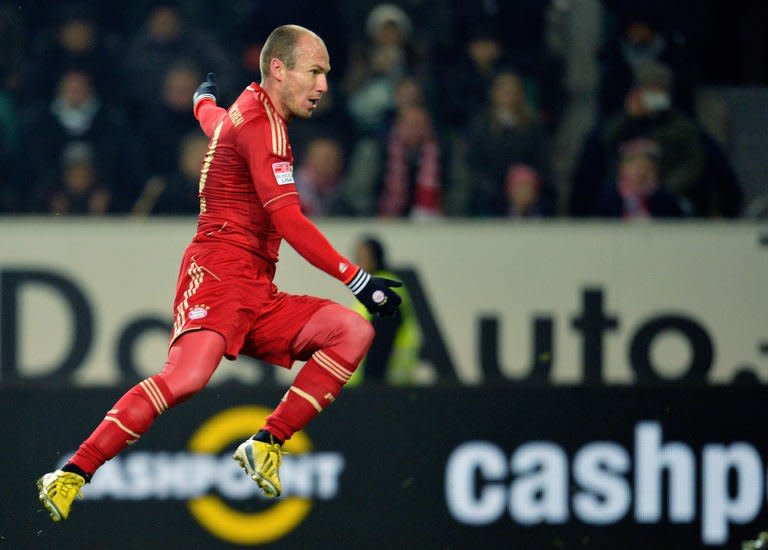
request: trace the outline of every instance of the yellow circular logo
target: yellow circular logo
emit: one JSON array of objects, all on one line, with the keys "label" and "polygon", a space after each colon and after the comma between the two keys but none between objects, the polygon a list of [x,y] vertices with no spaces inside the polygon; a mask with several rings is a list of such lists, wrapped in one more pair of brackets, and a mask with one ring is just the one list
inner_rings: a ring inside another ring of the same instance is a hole
[{"label": "yellow circular logo", "polygon": [[[230,543],[245,545],[263,544],[281,538],[296,527],[309,513],[313,502],[309,498],[289,497],[278,500],[275,505],[264,511],[247,513],[232,508],[220,497],[213,495],[206,495],[188,500],[188,508],[197,521],[213,535]],[[242,406],[223,411],[208,420],[192,435],[188,445],[189,451],[212,454],[220,452],[234,441],[241,441],[251,436],[257,427],[263,424],[270,411],[266,408],[254,406]],[[303,432],[298,432],[283,446],[287,453],[298,454],[310,451],[312,447],[310,440]]]}]

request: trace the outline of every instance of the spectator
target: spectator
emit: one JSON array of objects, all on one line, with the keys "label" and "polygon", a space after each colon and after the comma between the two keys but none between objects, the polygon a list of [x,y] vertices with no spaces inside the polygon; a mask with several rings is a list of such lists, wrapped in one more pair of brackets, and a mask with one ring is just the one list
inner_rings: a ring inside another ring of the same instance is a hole
[{"label": "spectator", "polygon": [[531,103],[536,106],[540,122],[548,133],[553,133],[559,125],[566,99],[564,57],[554,38],[558,33],[553,22],[568,9],[566,2],[555,2],[551,0],[517,0],[513,1],[475,2],[455,2],[454,22],[457,27],[455,34],[463,42],[467,41],[467,33],[479,28],[495,33],[502,48],[501,62],[515,70],[525,81]]},{"label": "spectator", "polygon": [[468,154],[469,180],[462,184],[469,187],[467,213],[473,216],[497,216],[506,214],[505,179],[509,165],[524,164],[535,170],[544,183],[548,184],[550,171],[546,135],[525,95],[521,79],[516,73],[505,71],[495,76],[490,92],[490,103],[487,109],[475,115],[470,128],[468,139]]},{"label": "spectator", "polygon": [[540,218],[546,216],[552,216],[554,212],[554,201],[551,193],[546,195],[543,191],[541,177],[532,167],[522,164],[513,164],[508,170],[505,181],[506,185],[505,189],[506,193],[507,211],[508,216],[514,218]]},{"label": "spectator", "polygon": [[354,49],[345,84],[349,109],[360,133],[375,133],[380,130],[387,113],[394,108],[394,92],[397,82],[407,74],[413,74],[421,65],[416,55],[411,41],[412,25],[410,18],[403,10],[393,4],[379,4],[369,14],[365,23],[369,42]]},{"label": "spectator", "polygon": [[310,216],[327,216],[336,214],[339,208],[340,190],[344,165],[344,156],[342,147],[336,140],[326,137],[320,137],[312,140],[308,145],[302,160],[297,168],[295,178],[304,214]]},{"label": "spectator", "polygon": [[[362,307],[355,306],[356,311],[372,322],[375,329],[375,336],[367,355],[350,380],[348,384],[356,385],[364,381],[366,384],[385,383],[392,385],[412,385],[415,381],[414,376],[418,366],[422,337],[415,309],[409,293],[404,285],[393,289],[402,299],[398,315],[391,317],[373,317]],[[390,271],[384,246],[380,240],[373,236],[364,236],[356,243],[354,261],[374,276],[398,280],[397,274]]]},{"label": "spectator", "polygon": [[481,110],[487,99],[488,91],[496,74],[501,68],[503,61],[503,47],[495,32],[487,26],[483,25],[478,27],[470,34],[458,64],[445,67],[449,74],[444,75],[444,81],[448,84],[446,88],[446,94],[443,98],[448,122],[451,127],[457,129],[464,129],[469,122],[471,115]]},{"label": "spectator", "polygon": [[[436,50],[447,52],[449,47],[453,44],[453,24],[456,12],[455,5],[462,2],[457,2],[441,0],[394,0],[388,5],[395,5],[406,13],[412,25],[412,29],[417,29],[411,40],[413,50],[420,56]],[[366,19],[372,10],[382,4],[381,0],[337,0],[345,27],[339,30],[337,22],[336,32],[340,32],[350,37],[352,43],[363,41],[367,30],[365,24]]]},{"label": "spectator", "polygon": [[171,67],[183,61],[216,73],[219,87],[224,98],[234,88],[235,70],[226,53],[208,34],[188,24],[174,2],[164,1],[153,4],[143,27],[130,42],[124,57],[126,90],[129,111],[133,114],[141,114],[147,106],[157,101],[158,90],[162,89],[164,80]]},{"label": "spectator", "polygon": [[181,139],[176,160],[176,169],[161,176],[153,176],[149,178],[141,195],[132,208],[132,214],[140,216],[145,216],[150,214],[171,215],[183,215],[196,214],[199,210],[198,183],[201,165],[208,148],[208,138],[197,130],[186,135]]},{"label": "spectator", "polygon": [[379,203],[379,215],[387,217],[431,218],[440,214],[441,190],[441,171],[440,146],[434,132],[431,116],[424,107],[414,105],[404,108],[399,114],[388,138],[385,157],[385,170],[382,194]]},{"label": "spectator", "polygon": [[620,111],[627,93],[637,85],[642,68],[649,63],[661,64],[667,68],[673,76],[670,86],[671,106],[691,116],[694,112],[694,86],[693,63],[684,36],[678,32],[665,34],[663,29],[664,15],[664,5],[658,1],[640,2],[619,2],[615,12],[619,26],[619,34],[607,41],[598,53],[599,73],[599,119],[605,119]]},{"label": "spectator", "polygon": [[684,200],[666,190],[660,180],[659,161],[661,152],[658,144],[646,139],[635,139],[622,144],[620,148],[620,154],[616,181],[606,186],[601,197],[599,211],[600,215],[606,217],[619,217],[629,221],[656,218],[673,218],[685,216]]},{"label": "spectator", "polygon": [[90,146],[84,143],[71,143],[63,150],[61,161],[61,183],[54,188],[48,204],[48,211],[57,215],[105,215],[108,211],[111,198],[109,188],[102,183],[97,173],[93,157],[93,152]]},{"label": "spectator", "polygon": [[115,40],[103,32],[89,10],[82,5],[72,4],[64,4],[58,8],[58,22],[54,27],[45,29],[34,38],[28,60],[24,64],[25,69],[23,77],[24,94],[23,99],[28,102],[51,100],[57,83],[65,73],[71,70],[79,70],[89,74],[97,94],[103,97],[119,94],[119,88],[114,86],[116,61],[115,51],[116,45]]},{"label": "spectator", "polygon": [[466,37],[468,31],[474,29],[481,25],[487,28],[491,27],[498,32],[509,61],[526,73],[534,73],[536,64],[546,48],[545,38],[546,14],[551,0],[515,0],[517,1],[487,2],[457,2],[454,20],[456,27],[455,36]]},{"label": "spectator", "polygon": [[[422,84],[415,76],[407,75],[398,81],[395,86],[393,99],[394,101],[393,108],[386,113],[383,120],[379,137],[386,139],[395,123],[399,113],[412,106],[416,106],[425,108],[432,112],[427,106],[426,96],[426,92]],[[432,124],[436,127],[438,123],[433,116]]]},{"label": "spectator", "polygon": [[198,125],[194,117],[190,116],[193,95],[201,79],[201,75],[194,66],[182,62],[170,66],[164,77],[159,96],[148,106],[140,128],[144,150],[144,155],[147,161],[150,177],[166,177],[177,170],[177,157],[168,153],[178,151],[182,139],[186,134],[198,130]]},{"label": "spectator", "polygon": [[706,161],[701,140],[701,131],[694,121],[678,110],[674,109],[671,102],[670,89],[672,75],[667,68],[660,64],[647,62],[638,73],[638,82],[627,95],[624,110],[607,121],[603,137],[605,145],[610,153],[609,159],[615,158],[618,145],[633,138],[643,137],[655,141],[660,146],[660,166],[662,178],[668,190],[688,198],[694,195],[701,184]]},{"label": "spectator", "polygon": [[740,207],[739,189],[734,175],[710,185],[706,184],[708,170],[728,177],[727,162],[718,146],[712,143],[712,151],[721,154],[708,160],[704,144],[712,141],[689,117],[671,107],[669,88],[671,77],[669,70],[662,65],[648,62],[639,73],[637,85],[630,90],[625,99],[625,108],[604,123],[596,125],[585,137],[580,155],[576,161],[568,210],[571,216],[595,216],[600,214],[600,196],[605,183],[615,179],[614,170],[621,143],[640,137],[652,140],[660,147],[659,168],[667,189],[689,201],[692,215],[702,215],[709,199],[715,195],[706,189],[726,188],[718,194],[727,199],[724,208],[729,212]]},{"label": "spectator", "polygon": [[393,100],[395,105],[383,115],[378,131],[374,134],[364,135],[355,141],[350,154],[346,177],[341,192],[343,198],[340,202],[343,206],[347,214],[365,216],[377,215],[378,211],[376,204],[381,180],[378,174],[383,172],[385,160],[382,151],[382,144],[387,142],[400,112],[411,106],[425,107],[425,91],[420,81],[410,74],[399,80],[395,87]]},{"label": "spectator", "polygon": [[47,210],[47,198],[51,189],[59,184],[58,163],[51,163],[49,159],[60,159],[67,146],[73,143],[85,143],[92,151],[95,169],[101,180],[110,186],[112,211],[124,210],[134,191],[134,187],[141,176],[139,157],[126,120],[120,111],[104,104],[94,91],[90,74],[77,70],[70,70],[63,75],[56,88],[56,96],[47,109],[37,105],[30,106],[21,116],[19,147],[26,157],[26,161],[19,165],[20,169],[16,174],[19,188],[26,194],[27,208],[35,210]]},{"label": "spectator", "polygon": [[397,109],[400,110],[406,107],[415,105],[424,106],[426,105],[425,91],[420,81],[414,76],[407,75],[399,81],[396,86],[394,99]]}]

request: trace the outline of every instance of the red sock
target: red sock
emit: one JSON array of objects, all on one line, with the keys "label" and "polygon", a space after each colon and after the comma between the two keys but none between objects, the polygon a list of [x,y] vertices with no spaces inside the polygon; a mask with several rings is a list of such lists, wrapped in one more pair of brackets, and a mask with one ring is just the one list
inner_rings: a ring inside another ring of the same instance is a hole
[{"label": "red sock", "polygon": [[135,442],[150,428],[156,417],[174,404],[173,396],[162,378],[156,375],[142,381],[123,395],[69,461],[90,476],[104,463],[115,456],[127,446]]},{"label": "red sock", "polygon": [[344,385],[349,379],[356,367],[350,365],[328,351],[318,350],[305,364],[275,410],[267,419],[264,429],[283,441],[287,440],[296,432],[300,430],[313,418],[326,407],[335,400]]}]

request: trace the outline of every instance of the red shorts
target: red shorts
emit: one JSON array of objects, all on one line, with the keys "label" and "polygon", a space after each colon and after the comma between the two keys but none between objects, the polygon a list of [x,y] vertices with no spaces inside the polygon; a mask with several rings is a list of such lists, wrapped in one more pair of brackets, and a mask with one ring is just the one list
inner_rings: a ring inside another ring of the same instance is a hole
[{"label": "red shorts", "polygon": [[228,244],[192,243],[187,247],[180,267],[174,304],[174,320],[170,344],[186,332],[203,329],[209,329],[220,333],[226,340],[225,354],[228,359],[234,359],[242,353],[288,369],[296,358],[292,353],[291,343],[309,319],[319,308],[335,303],[330,300],[306,295],[293,295],[279,291],[272,281],[273,265],[246,251]]}]

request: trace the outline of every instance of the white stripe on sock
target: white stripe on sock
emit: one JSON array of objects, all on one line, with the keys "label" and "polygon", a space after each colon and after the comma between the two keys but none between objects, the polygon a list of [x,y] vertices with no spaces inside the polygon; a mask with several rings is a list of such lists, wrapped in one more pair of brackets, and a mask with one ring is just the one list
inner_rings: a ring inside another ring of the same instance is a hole
[{"label": "white stripe on sock", "polygon": [[315,409],[319,412],[321,412],[322,408],[317,400],[313,396],[297,387],[291,386],[289,389],[312,404]]}]

